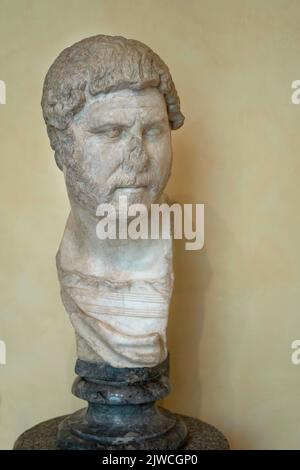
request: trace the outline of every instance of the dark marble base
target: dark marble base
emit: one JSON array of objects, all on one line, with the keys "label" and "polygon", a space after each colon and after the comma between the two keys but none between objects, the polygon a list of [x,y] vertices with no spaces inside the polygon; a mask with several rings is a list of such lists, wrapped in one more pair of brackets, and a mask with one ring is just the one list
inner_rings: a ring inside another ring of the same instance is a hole
[{"label": "dark marble base", "polygon": [[[206,423],[194,418],[181,415],[173,415],[175,416],[183,421],[187,427],[189,436],[187,441],[181,449],[184,450],[229,450],[229,443],[222,433],[212,426]],[[67,416],[61,416],[41,423],[23,433],[17,440],[14,446],[14,450],[57,450],[57,438],[58,428],[61,422],[67,418]],[[112,450],[116,448],[107,447],[107,450]]]},{"label": "dark marble base", "polygon": [[175,450],[182,447],[187,438],[188,432],[185,423],[169,411],[157,406],[156,401],[168,395],[170,390],[169,379],[169,356],[164,361],[154,367],[132,368],[116,368],[104,363],[94,363],[77,360],[75,370],[78,376],[73,385],[72,394],[88,402],[88,407],[78,411],[66,418],[58,427],[57,447],[63,450]]},{"label": "dark marble base", "polygon": [[70,415],[45,422],[24,433],[17,441],[14,449],[42,449],[82,450],[160,450],[195,449],[228,449],[228,442],[221,433],[211,426],[195,419],[174,414],[156,404],[156,400],[161,400],[170,393],[169,372],[169,355],[164,361],[154,367],[116,368],[106,363],[93,363],[78,359],[75,368],[77,376],[72,388],[72,393],[77,397],[87,402],[88,406]]},{"label": "dark marble base", "polygon": [[108,407],[96,411],[96,415],[100,418],[93,422],[88,416],[89,411],[91,407],[83,409],[69,416],[59,424],[57,446],[64,450],[152,450],[156,449],[165,450],[175,450],[181,447],[187,438],[187,428],[183,421],[167,410],[151,403],[149,404],[133,405]]}]

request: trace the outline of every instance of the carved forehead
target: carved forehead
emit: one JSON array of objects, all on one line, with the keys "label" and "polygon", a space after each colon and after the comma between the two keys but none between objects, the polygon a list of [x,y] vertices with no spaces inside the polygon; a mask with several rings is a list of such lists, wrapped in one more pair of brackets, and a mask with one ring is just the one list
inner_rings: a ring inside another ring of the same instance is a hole
[{"label": "carved forehead", "polygon": [[109,121],[120,120],[125,123],[131,121],[137,117],[141,117],[144,121],[151,120],[168,120],[166,104],[163,96],[156,88],[149,88],[137,91],[129,89],[120,90],[108,93],[103,93],[91,98],[80,113],[75,120],[77,124],[96,121],[100,123],[102,121]]}]

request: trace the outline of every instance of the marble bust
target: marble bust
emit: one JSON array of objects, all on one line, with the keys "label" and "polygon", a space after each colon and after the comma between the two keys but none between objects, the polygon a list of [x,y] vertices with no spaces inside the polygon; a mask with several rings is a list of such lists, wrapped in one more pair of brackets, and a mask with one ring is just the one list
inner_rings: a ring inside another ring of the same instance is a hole
[{"label": "marble bust", "polygon": [[[97,35],[83,40],[62,51],[50,68],[44,82],[42,101],[43,114],[57,165],[63,172],[71,209],[56,259],[62,299],[76,333],[77,355],[72,394],[86,402],[84,407],[66,416],[45,422],[24,433],[15,444],[14,449],[108,450],[126,450],[229,449],[227,439],[215,428],[194,418],[174,413],[156,403],[170,393],[169,368],[170,364],[166,334],[173,283],[172,252],[172,224],[153,235],[152,215],[158,206],[170,214],[171,207],[164,191],[171,172],[172,158],[171,131],[183,125],[184,118],[180,110],[180,102],[168,68],[162,60],[147,46],[138,41],[116,36]],[[106,237],[99,236],[99,227],[105,220],[103,206],[113,208],[114,222],[126,229],[130,236]],[[150,237],[137,236],[130,230],[133,222],[131,208],[142,207],[148,231],[150,218]],[[125,214],[119,202],[125,200],[129,212]],[[174,223],[174,239],[178,237]]]},{"label": "marble bust", "polygon": [[[43,116],[57,165],[63,173],[70,203],[70,212],[56,258],[62,300],[76,333],[77,355],[72,394],[86,402],[86,407],[53,421],[54,427],[50,433],[46,422],[36,427],[37,433],[31,448],[37,448],[44,439],[43,430],[53,441],[53,448],[65,450],[162,450],[193,449],[196,441],[199,449],[212,448],[228,449],[228,442],[216,429],[196,419],[173,413],[156,403],[170,393],[169,368],[170,364],[166,334],[173,283],[172,250],[172,224],[153,235],[152,214],[159,207],[164,206],[170,217],[171,206],[164,191],[171,172],[172,160],[171,131],[181,127],[185,119],[180,110],[180,102],[168,67],[149,47],[138,41],[118,36],[97,35],[80,41],[63,50],[51,66],[44,81],[42,101]],[[115,223],[127,231],[129,236],[101,237],[98,228],[105,220],[103,206],[113,208]],[[136,236],[130,230],[133,222],[131,209],[135,206],[142,208],[148,231],[150,221],[150,237]],[[125,200],[129,212],[125,214],[119,202]],[[22,435],[14,448],[22,448]],[[174,223],[174,239],[178,237]]]},{"label": "marble bust", "polygon": [[117,206],[120,195],[126,195],[129,204],[140,203],[148,207],[165,199],[164,190],[170,175],[172,160],[171,130],[179,128],[185,122],[180,110],[180,102],[168,68],[158,55],[141,42],[116,36],[98,35],[81,41],[64,50],[49,68],[44,84],[42,102],[43,113],[56,162],[64,175],[71,209],[56,259],[63,303],[75,330],[78,359],[94,363],[106,363],[116,368],[133,367],[152,367],[167,359],[166,331],[173,280],[172,257],[172,240],[119,240],[99,240],[96,234],[97,208],[102,202]]}]

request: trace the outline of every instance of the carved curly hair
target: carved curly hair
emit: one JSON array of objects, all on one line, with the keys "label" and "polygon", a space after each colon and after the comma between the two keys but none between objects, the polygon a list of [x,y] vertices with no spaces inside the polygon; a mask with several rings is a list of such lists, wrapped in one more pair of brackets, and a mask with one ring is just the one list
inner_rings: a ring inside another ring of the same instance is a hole
[{"label": "carved curly hair", "polygon": [[163,95],[165,99],[171,128],[176,129],[183,125],[184,117],[180,110],[180,101],[168,67],[149,47],[138,41],[118,36],[97,35],[80,41],[62,51],[50,68],[45,78],[41,103],[51,145],[55,153],[57,164],[61,168],[62,147],[70,149],[71,141],[65,133],[73,118],[84,106],[88,95],[94,96],[101,92],[108,92],[128,88],[134,90],[139,90],[149,87],[156,87]]}]

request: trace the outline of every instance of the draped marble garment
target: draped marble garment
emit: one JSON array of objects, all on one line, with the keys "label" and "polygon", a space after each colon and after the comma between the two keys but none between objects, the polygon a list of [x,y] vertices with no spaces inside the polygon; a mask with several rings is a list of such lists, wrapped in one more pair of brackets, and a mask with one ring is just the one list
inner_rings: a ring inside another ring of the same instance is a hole
[{"label": "draped marble garment", "polygon": [[166,244],[166,253],[164,257],[164,273],[161,277],[149,278],[134,277],[124,281],[97,276],[84,274],[78,271],[65,269],[62,265],[60,249],[56,256],[58,275],[61,287],[61,297],[66,310],[75,329],[77,344],[78,358],[93,362],[105,362],[115,367],[151,367],[163,361],[167,356],[167,345],[166,332],[170,299],[172,294],[173,282],[172,257],[172,243],[170,239]]}]

